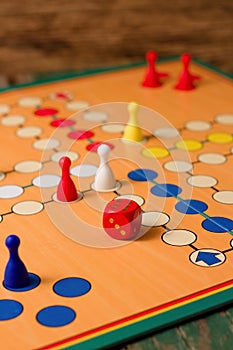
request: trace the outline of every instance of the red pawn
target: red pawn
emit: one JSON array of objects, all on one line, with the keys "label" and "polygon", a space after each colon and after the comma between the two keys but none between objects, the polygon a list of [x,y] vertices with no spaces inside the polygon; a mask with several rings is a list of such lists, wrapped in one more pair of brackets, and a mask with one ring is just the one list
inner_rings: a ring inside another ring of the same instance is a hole
[{"label": "red pawn", "polygon": [[142,81],[142,86],[152,88],[160,87],[162,84],[160,80],[162,78],[168,77],[168,74],[166,73],[157,72],[155,66],[158,56],[156,52],[151,50],[147,52],[146,57],[147,62],[148,66],[146,74],[143,83]]},{"label": "red pawn", "polygon": [[186,91],[192,90],[196,88],[193,82],[200,79],[200,76],[194,75],[191,74],[189,69],[191,61],[191,55],[187,53],[184,53],[181,57],[181,61],[183,65],[183,71],[180,76],[178,82],[175,87],[175,89]]},{"label": "red pawn", "polygon": [[57,199],[62,202],[70,202],[74,201],[78,199],[78,196],[77,191],[73,182],[70,176],[70,170],[71,162],[70,158],[66,157],[62,157],[59,161],[59,164],[62,170],[62,176],[57,189]]}]

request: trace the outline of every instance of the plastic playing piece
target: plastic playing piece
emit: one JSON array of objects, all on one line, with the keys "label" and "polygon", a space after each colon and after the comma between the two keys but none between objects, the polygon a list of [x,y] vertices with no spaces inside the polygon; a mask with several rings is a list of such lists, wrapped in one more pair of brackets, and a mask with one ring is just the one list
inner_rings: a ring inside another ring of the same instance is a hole
[{"label": "plastic playing piece", "polygon": [[162,84],[160,80],[162,78],[164,78],[168,76],[168,74],[166,73],[157,72],[155,66],[156,61],[158,57],[157,53],[154,51],[148,51],[146,55],[146,58],[148,66],[146,74],[143,83],[142,81],[142,86],[152,88],[160,87]]},{"label": "plastic playing piece", "polygon": [[123,138],[124,139],[128,141],[135,142],[140,142],[144,140],[143,135],[141,129],[138,124],[137,118],[138,108],[139,107],[137,103],[132,102],[128,104],[129,119],[128,123],[126,126],[124,131]]},{"label": "plastic playing piece", "polygon": [[179,90],[187,91],[195,89],[195,86],[193,82],[200,79],[200,76],[194,75],[191,74],[189,69],[191,61],[191,55],[187,53],[184,53],[181,57],[181,61],[183,65],[183,71],[180,76],[177,85],[174,87]]},{"label": "plastic playing piece", "polygon": [[142,212],[141,208],[135,201],[128,199],[122,199],[118,198],[120,199],[113,200],[107,204],[104,211],[103,218],[103,227],[107,234],[111,236],[112,238],[120,240],[125,240],[134,239],[138,234],[141,226],[142,216]]},{"label": "plastic playing piece", "polygon": [[97,170],[94,183],[94,187],[96,191],[107,191],[115,188],[116,186],[116,180],[111,168],[110,167],[108,163],[109,154],[111,150],[109,146],[107,144],[103,144],[98,147],[98,148],[97,152],[100,158],[100,164],[98,169]]},{"label": "plastic playing piece", "polygon": [[6,266],[4,277],[4,286],[7,288],[14,288],[12,289],[22,288],[26,287],[30,282],[29,279],[29,275],[27,270],[24,264],[20,258],[18,254],[18,248],[20,244],[20,240],[18,236],[14,235],[11,235],[6,238],[6,245],[9,251],[10,256]]},{"label": "plastic playing piece", "polygon": [[78,199],[78,196],[76,188],[73,181],[70,176],[70,171],[71,161],[69,157],[63,157],[59,160],[59,164],[62,170],[62,176],[57,189],[57,199],[62,202],[70,202],[74,201]]}]

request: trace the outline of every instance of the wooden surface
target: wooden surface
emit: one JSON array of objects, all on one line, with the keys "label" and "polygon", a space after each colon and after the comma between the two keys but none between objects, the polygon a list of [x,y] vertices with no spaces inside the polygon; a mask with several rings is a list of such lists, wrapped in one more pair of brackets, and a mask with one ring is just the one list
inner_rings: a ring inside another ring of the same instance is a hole
[{"label": "wooden surface", "polygon": [[135,62],[143,60],[145,52],[150,49],[156,50],[161,57],[173,55],[179,55],[185,51],[189,52],[194,56],[229,72],[233,72],[233,47],[232,43],[233,31],[232,13],[233,9],[233,2],[229,0],[197,0],[192,2],[184,0],[172,1],[142,0],[119,0],[113,1],[101,0],[77,1],[65,0],[25,0],[21,1],[14,0],[1,2],[0,19],[1,26],[0,35],[0,84],[5,85],[11,83],[31,80],[31,73],[71,70],[79,70],[84,68],[109,66]]},{"label": "wooden surface", "polygon": [[228,310],[212,314],[207,317],[203,318],[184,324],[181,326],[167,330],[130,344],[127,346],[119,348],[122,350],[221,350],[231,350],[233,346],[233,332],[232,328],[233,318],[233,309],[231,306]]}]

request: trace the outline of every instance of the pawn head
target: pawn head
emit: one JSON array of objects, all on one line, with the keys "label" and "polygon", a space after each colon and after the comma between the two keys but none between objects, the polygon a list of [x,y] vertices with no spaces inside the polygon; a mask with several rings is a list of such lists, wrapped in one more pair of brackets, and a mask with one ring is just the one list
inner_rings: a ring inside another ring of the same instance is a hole
[{"label": "pawn head", "polygon": [[109,146],[106,144],[102,144],[98,147],[97,152],[99,156],[104,156],[109,154],[111,150]]},{"label": "pawn head", "polygon": [[18,236],[14,235],[9,235],[6,239],[5,243],[8,249],[14,249],[18,248],[20,244],[20,240]]},{"label": "pawn head", "polygon": [[61,168],[66,167],[68,167],[69,168],[71,164],[71,161],[69,157],[66,156],[61,158],[60,157],[59,164]]},{"label": "pawn head", "polygon": [[183,63],[183,64],[187,66],[187,64],[188,66],[191,60],[191,55],[187,53],[184,53],[183,55],[182,53],[181,60]]},{"label": "pawn head", "polygon": [[147,52],[146,55],[146,60],[149,62],[155,63],[156,59],[157,61],[158,55],[155,51],[151,50]]},{"label": "pawn head", "polygon": [[130,102],[128,105],[128,112],[131,113],[137,113],[139,106],[136,102]]}]

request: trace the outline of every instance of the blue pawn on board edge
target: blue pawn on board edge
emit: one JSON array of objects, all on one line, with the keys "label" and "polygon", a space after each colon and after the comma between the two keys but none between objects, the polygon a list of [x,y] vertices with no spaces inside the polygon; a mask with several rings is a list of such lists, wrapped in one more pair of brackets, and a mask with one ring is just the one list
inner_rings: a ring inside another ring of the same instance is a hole
[{"label": "blue pawn on board edge", "polygon": [[26,287],[30,282],[29,281],[29,275],[27,270],[24,264],[20,258],[18,253],[18,249],[20,244],[20,240],[18,236],[14,235],[11,235],[7,237],[5,242],[7,247],[9,251],[10,256],[6,266],[4,277],[4,286],[7,288],[14,288],[12,289],[22,288]]}]

